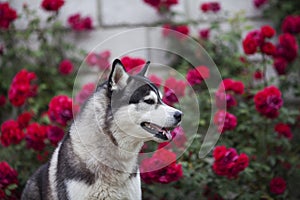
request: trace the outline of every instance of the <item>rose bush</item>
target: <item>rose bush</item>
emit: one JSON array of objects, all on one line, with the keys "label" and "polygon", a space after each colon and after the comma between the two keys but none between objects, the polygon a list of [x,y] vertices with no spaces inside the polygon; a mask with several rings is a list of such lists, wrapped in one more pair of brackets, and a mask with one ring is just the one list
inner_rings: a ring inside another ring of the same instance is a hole
[{"label": "rose bush", "polygon": [[[1,81],[0,88],[0,99],[1,110],[0,114],[1,124],[1,131],[0,138],[1,144],[0,159],[0,199],[19,199],[22,190],[26,181],[33,172],[44,162],[48,161],[48,156],[64,135],[65,130],[73,117],[73,101],[71,98],[75,75],[74,71],[76,71],[86,53],[82,53],[81,49],[76,49],[72,44],[66,41],[65,36],[73,27],[69,28],[64,26],[65,22],[58,21],[59,12],[65,2],[61,0],[42,0],[40,6],[41,12],[47,12],[48,18],[43,21],[40,17],[36,15],[36,11],[32,10],[24,3],[22,12],[19,13],[7,2],[0,3],[0,33],[1,37],[0,44],[0,67],[1,71],[0,76]],[[14,22],[20,19],[28,21],[23,29],[19,29],[15,26]],[[31,41],[33,36],[38,36],[34,46]]]},{"label": "rose bush", "polygon": [[[220,21],[216,20],[203,29],[199,29],[199,35],[191,35],[189,23],[179,23],[175,20],[176,14],[172,12],[172,7],[177,4],[178,0],[140,0],[155,9],[161,14],[167,14],[167,19],[162,26],[162,36],[174,46],[185,46],[186,37],[191,36],[203,46],[219,68],[223,80],[217,88],[207,88],[206,81],[210,81],[213,74],[213,69],[200,63],[193,67],[178,56],[170,65],[182,73],[183,77],[170,77],[163,79],[155,75],[148,76],[163,91],[163,101],[167,104],[180,108],[181,104],[189,106],[189,96],[193,88],[198,99],[201,116],[199,122],[185,116],[188,124],[197,124],[198,132],[190,133],[180,127],[172,130],[172,142],[158,144],[148,143],[143,147],[142,152],[155,151],[151,156],[141,157],[140,168],[142,180],[143,199],[298,199],[300,194],[297,188],[300,179],[299,142],[299,104],[291,103],[291,95],[296,98],[300,96],[298,43],[299,37],[299,15],[284,16],[280,21],[280,28],[276,29],[270,25],[250,28],[243,25],[245,19],[240,14],[229,20],[230,29],[225,31],[220,28]],[[79,92],[74,94],[74,102],[72,97],[75,72],[86,55],[85,63],[91,70],[104,72],[104,79],[110,66],[110,50],[88,53],[79,50],[65,40],[65,35],[72,31],[82,34],[93,29],[93,23],[89,16],[82,17],[80,13],[69,16],[67,22],[62,23],[57,17],[66,2],[62,0],[43,0],[40,6],[49,16],[45,24],[25,4],[22,13],[18,13],[7,3],[0,4],[0,27],[1,36],[0,51],[1,61],[0,86],[1,130],[0,139],[2,148],[0,152],[0,199],[18,199],[28,177],[43,163],[47,161],[54,149],[62,139],[66,130],[79,109],[78,105],[84,105],[84,101],[96,90],[96,83],[86,83],[82,87],[78,86]],[[198,154],[211,120],[214,126],[214,130],[220,138],[214,149],[204,158],[199,158]],[[145,58],[125,56],[121,58],[128,73],[138,73],[146,62]],[[223,14],[221,4],[217,2],[205,2],[198,6],[202,15],[214,15]],[[14,23],[17,18],[24,15],[28,21],[24,30],[17,29]],[[268,78],[267,71],[273,66],[279,76],[275,78]],[[262,10],[269,1],[254,0],[254,4]],[[29,40],[32,35],[38,35],[36,49],[31,46]],[[191,52],[191,56],[198,58],[202,56],[200,52]],[[212,106],[216,106],[216,110],[212,113]]]},{"label": "rose bush", "polygon": [[[210,80],[209,67],[205,70],[190,69],[187,63],[178,58],[173,67],[186,74],[186,85],[191,86],[199,95],[201,117],[196,138],[179,159],[183,169],[183,176],[178,180],[167,185],[162,185],[149,180],[149,172],[146,176],[144,190],[144,199],[298,199],[300,195],[292,184],[298,182],[300,177],[299,166],[297,159],[299,136],[295,136],[299,128],[299,101],[295,104],[289,104],[291,96],[286,94],[288,90],[297,98],[299,98],[299,76],[291,74],[299,74],[299,66],[298,44],[299,34],[297,30],[298,16],[288,17],[282,22],[281,30],[267,24],[257,28],[247,29],[243,24],[245,19],[240,15],[236,15],[229,22],[231,29],[227,31],[222,30],[218,21],[212,22],[210,27],[200,29],[198,36],[190,35],[190,31],[181,31],[175,27],[179,26],[189,30],[189,24],[179,24],[171,20],[163,26],[162,35],[170,40],[173,48],[180,48],[180,45],[186,45],[184,35],[188,35],[199,41],[212,57],[221,73],[223,81],[218,88],[213,88],[214,94],[212,99],[205,86],[205,82]],[[212,152],[207,158],[200,159],[195,155],[204,140],[206,131],[209,125],[212,118],[216,132],[222,133],[221,137]],[[165,102],[171,105],[178,106],[186,101],[185,96],[189,94],[188,86],[180,90],[183,97],[165,89],[164,96]],[[220,4],[213,2],[205,2],[198,6],[203,15],[209,16],[213,13],[222,13]],[[260,9],[268,9],[269,1],[260,1],[254,0],[254,5]],[[267,72],[272,66],[279,77],[276,82],[268,77]],[[160,144],[159,147],[175,152],[179,149],[173,145]],[[210,113],[212,103],[216,105],[217,109],[216,113]],[[170,78],[175,86],[178,81],[174,78]],[[173,33],[169,30],[181,32],[182,34]],[[199,56],[199,52],[195,52],[195,57]],[[189,123],[193,123],[193,119],[189,119]],[[238,49],[243,48],[242,52]]]}]

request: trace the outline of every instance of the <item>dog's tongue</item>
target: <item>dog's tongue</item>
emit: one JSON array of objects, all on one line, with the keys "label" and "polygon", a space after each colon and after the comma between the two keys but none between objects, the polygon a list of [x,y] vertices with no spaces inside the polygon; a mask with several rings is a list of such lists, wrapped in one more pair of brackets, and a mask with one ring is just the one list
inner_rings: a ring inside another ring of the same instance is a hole
[{"label": "dog's tongue", "polygon": [[170,131],[165,129],[166,128],[162,128],[162,134],[166,136],[168,140],[171,140],[172,138],[171,132]]},{"label": "dog's tongue", "polygon": [[150,123],[146,124],[148,125],[148,127],[152,129],[156,129],[159,133],[166,136],[169,141],[170,139],[171,141],[172,137],[171,131],[165,128],[159,126],[155,124]]},{"label": "dog's tongue", "polygon": [[173,139],[172,138],[172,135],[170,131],[167,131],[166,136],[168,139],[169,140]]}]

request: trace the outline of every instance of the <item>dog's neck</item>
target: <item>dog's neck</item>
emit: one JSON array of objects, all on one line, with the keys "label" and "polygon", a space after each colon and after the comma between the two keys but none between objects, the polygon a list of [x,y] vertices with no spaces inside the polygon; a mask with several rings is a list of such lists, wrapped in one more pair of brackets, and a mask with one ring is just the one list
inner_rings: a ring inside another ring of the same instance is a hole
[{"label": "dog's neck", "polygon": [[112,169],[127,173],[135,173],[137,166],[137,160],[139,152],[142,148],[143,142],[121,131],[108,115],[109,110],[108,106],[109,104],[104,87],[103,91],[89,99],[84,108],[71,127],[71,137],[75,152],[87,165],[92,170],[98,171],[99,166],[105,166]]}]

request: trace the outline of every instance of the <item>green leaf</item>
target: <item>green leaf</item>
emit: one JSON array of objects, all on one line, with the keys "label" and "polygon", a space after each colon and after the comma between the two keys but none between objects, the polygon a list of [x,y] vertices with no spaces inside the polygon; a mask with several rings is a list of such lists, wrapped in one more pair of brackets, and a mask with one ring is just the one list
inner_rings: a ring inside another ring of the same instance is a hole
[{"label": "green leaf", "polygon": [[12,184],[8,186],[7,187],[8,190],[13,190],[17,188],[18,187],[17,184]]}]

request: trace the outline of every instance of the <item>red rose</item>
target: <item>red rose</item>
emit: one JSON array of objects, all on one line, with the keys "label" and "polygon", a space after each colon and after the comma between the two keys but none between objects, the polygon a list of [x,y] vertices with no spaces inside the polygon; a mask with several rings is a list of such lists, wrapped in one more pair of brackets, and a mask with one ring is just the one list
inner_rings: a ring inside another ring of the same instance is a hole
[{"label": "red rose", "polygon": [[225,78],[219,86],[219,90],[221,89],[227,91],[231,91],[232,89],[232,85],[234,84],[234,80],[232,79],[227,78],[226,80]]},{"label": "red rose", "polygon": [[172,142],[176,145],[177,148],[184,148],[185,146],[186,141],[187,143],[187,138],[185,133],[182,127],[178,126],[180,127],[176,127],[172,132],[172,135],[174,135]]},{"label": "red rose", "polygon": [[166,104],[170,106],[173,106],[174,104],[179,102],[179,101],[175,93],[171,90],[165,90],[164,95],[162,99],[162,101]]},{"label": "red rose", "polygon": [[149,80],[153,83],[158,87],[160,87],[162,82],[162,79],[159,77],[155,75],[150,75],[149,78]]},{"label": "red rose", "polygon": [[46,127],[42,126],[37,123],[31,123],[26,129],[26,134],[25,139],[27,144],[27,148],[31,148],[37,151],[41,151],[43,150],[45,146],[46,132]]},{"label": "red rose", "polygon": [[228,170],[226,175],[227,175],[228,178],[236,178],[239,173],[240,172],[244,170],[248,165],[249,163],[249,159],[247,155],[243,153],[241,154],[240,154],[236,160],[228,165],[227,170]]},{"label": "red rose", "polygon": [[93,28],[93,22],[91,17],[86,17],[82,19],[82,22],[84,26],[85,30],[92,30]]},{"label": "red rose", "polygon": [[240,56],[239,59],[240,62],[243,63],[247,63],[247,60],[245,56]]},{"label": "red rose", "polygon": [[98,61],[98,57],[96,53],[92,52],[88,54],[85,61],[88,66],[95,66],[96,65]]},{"label": "red rose", "polygon": [[182,80],[178,80],[173,77],[168,78],[165,82],[164,89],[165,91],[172,90],[173,90],[176,95],[176,96],[181,97],[183,97],[185,94],[186,83]]},{"label": "red rose", "polygon": [[44,9],[48,11],[57,11],[61,8],[60,7],[64,5],[64,0],[43,0],[41,5],[43,9]]},{"label": "red rose", "polygon": [[162,0],[144,0],[144,2],[150,5],[150,6],[158,8],[160,4],[160,1]]},{"label": "red rose", "polygon": [[273,55],[275,53],[276,49],[276,47],[270,42],[266,42],[261,46],[261,50],[263,54],[264,53],[267,55]]},{"label": "red rose", "polygon": [[262,36],[260,31],[255,30],[248,33],[242,43],[245,54],[253,54],[257,52],[258,47],[262,45],[263,41],[263,36]]},{"label": "red rose", "polygon": [[266,26],[262,26],[261,29],[261,33],[263,37],[268,38],[272,38],[275,34],[276,33],[274,29],[270,26],[268,25],[264,25]]},{"label": "red rose", "polygon": [[239,156],[238,154],[234,148],[228,148],[228,149],[224,146],[218,146],[214,149],[213,153],[214,161],[212,168],[215,173],[220,176],[225,176],[228,178],[236,178],[240,172],[244,170],[249,164],[249,159],[247,155],[243,153],[242,152]]},{"label": "red rose", "polygon": [[210,73],[209,69],[205,66],[199,66],[194,69],[189,70],[187,73],[186,78],[192,87],[193,86],[197,84],[200,84],[203,80],[208,79],[210,77]]},{"label": "red rose", "polygon": [[1,126],[1,133],[2,133],[0,138],[1,140],[1,144],[5,147],[6,147],[12,144],[18,144],[22,141],[24,137],[24,133],[23,132],[19,127],[18,123],[17,122],[12,120],[7,120],[9,121],[5,121]]},{"label": "red rose", "polygon": [[215,13],[218,13],[216,12],[220,11],[221,8],[219,3],[217,2],[210,2],[206,3],[202,3],[200,6],[200,9],[205,13],[209,11],[211,11]]},{"label": "red rose", "polygon": [[279,136],[283,136],[289,139],[292,139],[293,135],[291,131],[290,126],[287,124],[281,123],[277,123],[279,124],[276,124],[275,128],[274,128],[276,132],[277,132]]},{"label": "red rose", "polygon": [[6,195],[4,191],[1,189],[0,190],[0,199],[5,199]]},{"label": "red rose", "polygon": [[223,159],[223,158],[225,155],[227,151],[227,148],[224,146],[219,146],[215,147],[215,148],[213,152],[213,156],[215,160],[215,161],[219,161],[219,160]]},{"label": "red rose", "polygon": [[156,151],[153,155],[153,157],[154,157],[161,161],[161,165],[159,166],[160,168],[176,161],[176,154],[172,152],[165,149],[160,149]]},{"label": "red rose", "polygon": [[203,29],[199,31],[199,37],[204,40],[208,40],[210,35],[210,29]]},{"label": "red rose", "polygon": [[0,2],[0,29],[8,29],[11,22],[12,22],[17,18],[17,14],[15,10],[10,7],[9,3],[5,2],[5,3]]},{"label": "red rose", "polygon": [[258,45],[256,40],[251,37],[247,37],[243,40],[242,45],[243,43],[243,47],[245,54],[250,54],[248,55],[256,53]]},{"label": "red rose", "polygon": [[186,25],[178,25],[174,27],[174,30],[184,35],[189,35],[189,27]]},{"label": "red rose", "polygon": [[201,76],[198,72],[197,70],[193,69],[192,69],[188,71],[186,77],[187,80],[191,86],[198,84],[200,84],[202,81],[203,80]]},{"label": "red rose", "polygon": [[0,107],[4,106],[6,103],[6,96],[4,95],[0,95]]},{"label": "red rose", "polygon": [[121,58],[121,61],[125,68],[125,70],[131,74],[135,74],[139,73],[144,66],[146,62],[145,60],[141,58],[138,58],[126,56]]},{"label": "red rose", "polygon": [[217,127],[218,125],[218,130],[220,133],[224,133],[225,131],[232,130],[237,126],[237,117],[232,114],[223,110],[219,110],[219,111],[215,113],[214,118],[214,122]]},{"label": "red rose", "polygon": [[140,174],[142,181],[146,183],[146,184],[150,184],[154,182],[157,178],[157,174],[155,173],[154,172],[151,168],[155,162],[153,162],[153,157],[151,158],[147,158],[143,159],[140,165]]},{"label": "red rose", "polygon": [[277,177],[273,178],[270,182],[270,192],[275,194],[278,195],[283,194],[286,189],[286,182],[283,178],[279,177]]},{"label": "red rose", "polygon": [[186,135],[182,127],[178,126],[180,127],[176,127],[171,133],[172,137],[172,141],[168,142],[164,142],[159,144],[158,147],[158,149],[164,148],[167,149],[171,149],[173,148],[178,149],[176,148],[183,149],[185,146],[185,144],[187,141]]},{"label": "red rose", "polygon": [[74,69],[73,63],[70,60],[66,59],[62,61],[61,62],[59,65],[59,72],[63,75],[68,75],[72,73]]},{"label": "red rose", "polygon": [[178,4],[178,0],[165,0],[167,1],[163,1],[164,5],[167,5],[165,6],[169,8],[170,6]]},{"label": "red rose", "polygon": [[239,81],[236,81],[232,79],[227,78],[226,80],[225,78],[219,86],[219,89],[217,90],[222,91],[232,91],[236,94],[243,94],[244,92],[244,86],[243,82]]},{"label": "red rose", "polygon": [[[220,109],[229,108],[237,105],[237,102],[234,96],[233,95],[235,94],[240,95],[244,93],[244,85],[241,81],[237,81],[230,79],[224,79],[220,85],[219,86],[218,90],[215,94],[216,102],[217,107]],[[225,103],[226,101],[226,105]]]},{"label": "red rose", "polygon": [[29,124],[30,120],[31,121],[33,114],[32,112],[25,112],[21,114],[20,114],[17,119],[17,121],[19,125],[20,128],[22,129],[26,128]]},{"label": "red rose", "polygon": [[81,16],[78,12],[77,14],[74,14],[68,17],[68,21],[67,19],[69,25],[70,25],[72,29],[76,31],[80,31],[84,30],[84,26],[82,22]]},{"label": "red rose", "polygon": [[78,104],[82,104],[92,95],[96,88],[96,85],[93,83],[87,83],[87,85],[86,83],[78,93],[75,98],[75,99]]},{"label": "red rose", "polygon": [[267,0],[253,0],[253,2],[256,8],[260,8],[261,7],[269,1]]},{"label": "red rose", "polygon": [[300,33],[300,16],[296,15],[297,16],[289,15],[288,17],[287,15],[283,21],[281,28],[282,32],[287,33],[293,34],[297,34]]},{"label": "red rose", "polygon": [[232,94],[223,92],[221,91],[217,91],[215,94],[215,99],[217,108],[222,109],[226,108],[228,109],[237,105],[237,102],[235,98]]},{"label": "red rose", "polygon": [[190,31],[188,26],[186,25],[176,25],[164,24],[162,28],[163,28],[163,29],[162,33],[164,37],[170,36],[174,36],[179,39],[184,39],[186,34],[188,36]]},{"label": "red rose", "polygon": [[10,101],[13,105],[18,107],[23,105],[27,99],[27,98],[35,96],[37,92],[37,85],[30,84],[32,83],[30,82],[36,79],[36,77],[35,73],[31,72],[26,71],[28,70],[22,69],[21,71],[17,73],[13,79],[9,89],[9,99]]},{"label": "red rose", "polygon": [[200,9],[205,13],[209,11],[210,9],[210,4],[208,3],[203,3],[200,5]]},{"label": "red rose", "polygon": [[155,182],[165,184],[179,180],[183,175],[182,167],[181,164],[179,164],[175,163],[176,159],[176,154],[167,150],[163,149],[160,149],[156,152],[155,152],[151,158],[147,158],[142,161],[140,166],[141,176],[141,177],[144,182],[149,184]]},{"label": "red rose", "polygon": [[68,19],[68,23],[73,30],[76,31],[92,30],[93,29],[92,20],[90,17],[80,17],[82,16],[78,13],[71,15]]},{"label": "red rose", "polygon": [[276,58],[275,59],[273,65],[278,75],[284,75],[286,74],[286,70],[288,63],[284,58],[280,57]]},{"label": "red rose", "polygon": [[244,93],[244,86],[243,82],[239,81],[233,81],[233,84],[231,86],[231,90],[236,94],[240,94],[240,95]]},{"label": "red rose", "polygon": [[256,70],[254,74],[254,78],[258,80],[262,79],[264,77],[263,73],[259,70]]},{"label": "red rose", "polygon": [[274,86],[269,86],[271,87],[266,87],[266,88],[260,91],[254,96],[254,100],[256,108],[257,111],[268,118],[276,118],[279,114],[279,110],[281,107],[283,103],[283,101],[281,97],[281,92]]},{"label": "red rose", "polygon": [[59,95],[52,98],[49,104],[48,114],[51,121],[54,122],[55,122],[63,126],[66,126],[69,121],[73,119],[72,99],[67,96],[63,95]]},{"label": "red rose", "polygon": [[99,53],[93,53],[93,52],[88,54],[86,58],[86,64],[92,67],[92,66],[96,66],[101,70],[105,70],[109,68],[110,66],[109,57],[110,59],[111,53],[111,52],[107,50]]},{"label": "red rose", "polygon": [[[223,176],[230,176],[228,169],[233,165],[234,165],[234,161],[238,158],[238,155],[235,149],[231,148],[227,149],[226,148],[226,152],[223,155],[224,156],[218,158],[220,159],[216,160],[215,158],[215,160],[212,167],[213,167],[213,171],[218,175]],[[219,154],[219,156],[220,156],[223,154]],[[215,156],[215,153],[214,154]]]},{"label": "red rose", "polygon": [[145,0],[143,1],[153,7],[160,12],[162,11],[169,10],[171,6],[178,4],[178,0]]},{"label": "red rose", "polygon": [[171,31],[171,25],[169,24],[164,24],[162,27],[162,33],[163,37],[168,37],[170,35]]},{"label": "red rose", "polygon": [[247,166],[248,168],[249,162],[249,158],[245,153],[241,153],[238,158],[235,162],[235,167],[237,171],[241,171],[245,169]]},{"label": "red rose", "polygon": [[279,43],[276,48],[276,51],[274,57],[280,57],[284,58],[289,62],[291,62],[295,60],[298,54],[298,45],[295,37],[292,35],[288,33],[286,33],[279,36]]},{"label": "red rose", "polygon": [[3,161],[1,162],[0,163],[0,190],[4,190],[8,188],[6,187],[13,184],[18,184],[18,180],[17,178],[18,174],[17,171],[12,168],[7,162]]},{"label": "red rose", "polygon": [[215,12],[215,13],[219,11],[220,11],[221,7],[219,3],[217,2],[212,2],[211,1],[210,6],[211,11]]},{"label": "red rose", "polygon": [[48,126],[46,129],[46,131],[47,137],[54,146],[58,146],[56,145],[61,141],[64,136],[64,130],[56,126]]},{"label": "red rose", "polygon": [[182,97],[185,95],[185,91],[186,85],[185,81],[181,80],[177,80],[173,77],[171,77],[167,79],[164,86],[164,95],[162,100],[167,104],[170,105],[172,105],[179,102],[178,98]]},{"label": "red rose", "polygon": [[164,168],[157,171],[158,177],[156,181],[156,182],[164,184],[168,184],[172,182],[174,182],[180,179],[183,175],[182,167],[181,164],[180,164],[173,163],[168,166]]}]

